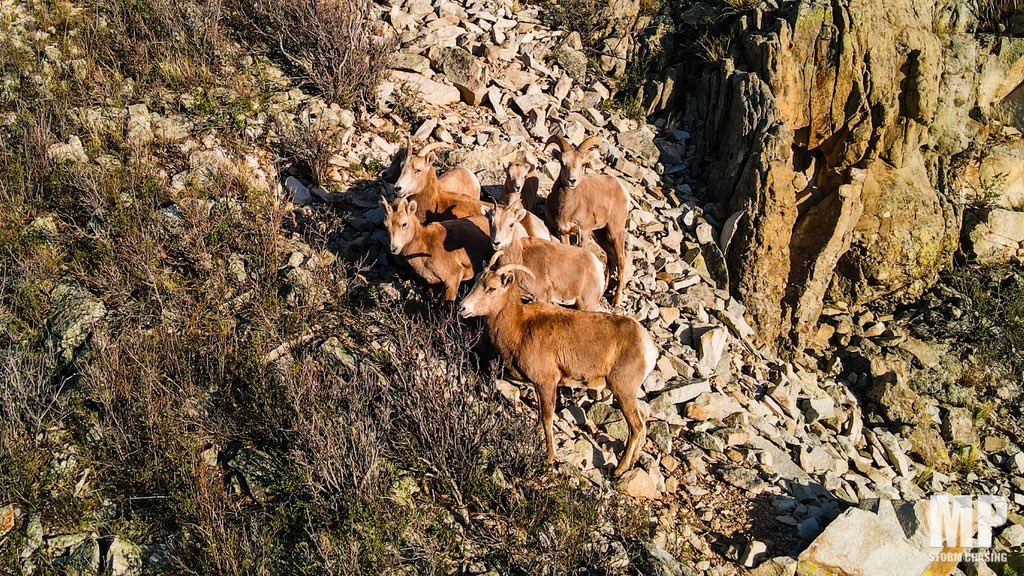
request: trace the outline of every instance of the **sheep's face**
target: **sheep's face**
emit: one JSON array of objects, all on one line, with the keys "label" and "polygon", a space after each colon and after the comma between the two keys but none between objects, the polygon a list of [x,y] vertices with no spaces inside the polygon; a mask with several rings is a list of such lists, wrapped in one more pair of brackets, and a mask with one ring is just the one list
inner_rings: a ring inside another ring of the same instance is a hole
[{"label": "sheep's face", "polygon": [[491,242],[494,250],[500,250],[508,247],[517,236],[519,222],[526,217],[526,210],[520,205],[514,204],[507,208],[484,206],[482,211],[489,221]]},{"label": "sheep's face", "polygon": [[[595,136],[584,141],[578,149],[566,141],[560,140],[557,147],[552,148],[552,154],[561,164],[559,179],[561,185],[571,189],[576,188],[582,180],[587,166],[595,166],[601,158],[604,142]],[[549,146],[553,143],[549,140]]]},{"label": "sheep's face", "polygon": [[506,293],[515,279],[512,271],[501,272],[487,269],[480,274],[471,290],[460,304],[459,313],[461,317],[467,318],[493,315],[500,311]]},{"label": "sheep's face", "polygon": [[418,193],[424,189],[430,176],[433,172],[433,166],[432,159],[429,155],[425,157],[409,155],[403,165],[401,172],[394,186],[394,190],[399,198],[407,197]]},{"label": "sheep's face", "polygon": [[418,223],[416,216],[416,200],[409,201],[404,198],[400,199],[396,208],[392,209],[389,203],[382,196],[381,205],[385,212],[385,225],[389,234],[391,254],[400,254],[405,246],[411,242],[414,238]]},{"label": "sheep's face", "polygon": [[521,194],[527,178],[536,168],[534,164],[523,154],[518,154],[506,168],[506,181],[508,189],[515,194]]}]

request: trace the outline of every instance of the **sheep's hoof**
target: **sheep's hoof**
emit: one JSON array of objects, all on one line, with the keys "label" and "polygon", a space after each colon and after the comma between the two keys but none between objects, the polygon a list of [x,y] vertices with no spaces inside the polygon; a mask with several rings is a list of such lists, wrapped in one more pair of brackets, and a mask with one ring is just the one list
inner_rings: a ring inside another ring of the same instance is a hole
[{"label": "sheep's hoof", "polygon": [[627,470],[629,468],[622,466],[620,466],[616,468],[612,474],[613,477],[618,478],[622,476]]}]

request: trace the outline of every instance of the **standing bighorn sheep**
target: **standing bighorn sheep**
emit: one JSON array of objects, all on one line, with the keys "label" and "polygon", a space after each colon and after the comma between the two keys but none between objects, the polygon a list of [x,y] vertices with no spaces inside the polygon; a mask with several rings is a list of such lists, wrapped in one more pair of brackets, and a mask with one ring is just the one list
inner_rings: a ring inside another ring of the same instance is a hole
[{"label": "standing bighorn sheep", "polygon": [[459,312],[463,318],[484,316],[491,340],[500,352],[505,362],[533,383],[539,400],[540,417],[546,440],[548,461],[553,462],[555,457],[552,427],[558,386],[583,381],[590,388],[600,388],[607,385],[623,411],[629,430],[627,444],[613,475],[620,476],[637,461],[646,436],[645,418],[638,404],[638,394],[643,383],[655,366],[658,351],[649,333],[633,318],[598,312],[574,311],[547,304],[523,304],[515,272],[533,275],[526,267],[513,264],[493,266],[501,254],[495,254],[488,267],[477,279],[470,292],[462,301]]},{"label": "standing bighorn sheep", "polygon": [[490,237],[493,249],[503,251],[499,264],[520,264],[532,271],[535,275],[519,275],[519,283],[523,291],[532,297],[533,301],[575,306],[578,310],[596,310],[605,288],[604,266],[594,254],[585,248],[534,238],[523,238],[515,232],[517,225],[524,216],[525,209],[517,201],[507,208],[496,206],[484,208],[490,224]]},{"label": "standing bighorn sheep", "polygon": [[501,197],[498,199],[498,203],[504,206],[510,206],[518,200],[528,212],[532,212],[536,204],[539,187],[539,179],[536,173],[536,164],[523,152],[518,152],[509,163],[506,168],[506,177]]},{"label": "standing bighorn sheep", "polygon": [[610,279],[612,268],[617,271],[618,279],[613,304],[617,306],[621,303],[623,290],[631,275],[631,266],[626,246],[626,225],[630,203],[629,194],[617,178],[607,175],[585,173],[585,166],[594,164],[601,158],[600,154],[606,143],[601,137],[591,137],[583,141],[577,149],[561,135],[554,135],[549,138],[545,145],[545,152],[553,145],[559,146],[554,156],[561,162],[560,172],[547,199],[546,208],[546,218],[553,231],[561,236],[563,243],[568,243],[569,235],[578,235],[581,246],[585,247],[592,234],[606,255],[608,262],[606,277]]},{"label": "standing bighorn sheep", "polygon": [[394,210],[383,196],[379,202],[385,213],[385,225],[389,233],[391,253],[404,256],[414,271],[430,285],[444,284],[444,301],[455,301],[460,283],[471,279],[481,270],[493,251],[490,246],[489,227],[487,220],[481,216],[473,218],[450,220],[423,225],[416,216],[417,201],[401,198]]}]

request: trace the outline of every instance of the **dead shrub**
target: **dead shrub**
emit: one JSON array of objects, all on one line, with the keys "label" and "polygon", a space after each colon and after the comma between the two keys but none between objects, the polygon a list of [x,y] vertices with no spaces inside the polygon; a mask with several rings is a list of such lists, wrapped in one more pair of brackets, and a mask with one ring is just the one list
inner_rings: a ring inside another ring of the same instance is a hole
[{"label": "dead shrub", "polygon": [[704,61],[710,64],[719,64],[728,58],[731,47],[731,37],[727,35],[715,34],[707,31],[703,36],[696,41],[697,51]]},{"label": "dead shrub", "polygon": [[974,0],[969,4],[978,22],[976,31],[992,33],[1003,33],[1011,26],[1011,22],[1014,18],[1024,14],[1024,0]]},{"label": "dead shrub", "polygon": [[[106,25],[92,29],[91,44],[95,49],[112,51],[105,60],[125,68],[138,77],[147,77],[160,65],[171,64],[180,70],[191,69],[197,73],[217,62],[226,45],[222,25],[225,14],[222,0],[93,0],[95,9],[105,17]],[[194,62],[199,68],[192,67],[188,62]]]},{"label": "dead shrub", "polygon": [[[45,513],[61,525],[66,525],[82,513],[83,500],[74,496],[77,478],[57,462],[67,454],[65,422],[70,414],[68,405],[61,396],[69,384],[68,379],[54,374],[55,359],[50,355],[39,353],[23,347],[11,347],[0,351],[0,478],[0,502],[12,503]],[[5,539],[0,539],[0,563],[3,559]]]},{"label": "dead shrub", "polygon": [[278,127],[280,148],[286,158],[295,163],[298,167],[307,171],[320,186],[326,186],[330,181],[330,159],[339,152],[342,128],[336,126],[332,126],[320,120],[309,119],[305,120],[300,119],[294,123],[279,123]]},{"label": "dead shrub", "polygon": [[763,5],[764,4],[763,0],[725,0],[725,3],[732,12],[739,14],[750,12]]},{"label": "dead shrub", "polygon": [[[58,400],[58,396],[64,385],[64,380],[55,377],[47,368],[47,357],[34,353],[28,349],[12,347],[0,352],[0,432],[5,438],[16,437],[32,439],[36,434],[55,422],[60,422],[63,418],[63,409]],[[50,366],[54,365],[51,359]]]},{"label": "dead shrub", "polygon": [[552,28],[578,33],[585,47],[589,52],[594,53],[608,24],[605,13],[608,4],[599,0],[541,0],[537,2],[542,8]]},{"label": "dead shrub", "polygon": [[379,35],[379,24],[375,18],[370,0],[230,0],[238,22],[235,27],[242,34],[263,43],[268,50],[279,55],[304,75],[306,80],[330,100],[346,107],[372,104],[376,87],[386,73],[390,43]]},{"label": "dead shrub", "polygon": [[384,452],[390,423],[374,416],[378,397],[383,391],[378,382],[362,378],[344,378],[337,369],[318,359],[307,356],[295,369],[286,375],[285,391],[295,415],[295,455],[300,468],[307,470],[306,481],[313,495],[334,510],[347,510],[378,498],[390,487],[389,469]]}]

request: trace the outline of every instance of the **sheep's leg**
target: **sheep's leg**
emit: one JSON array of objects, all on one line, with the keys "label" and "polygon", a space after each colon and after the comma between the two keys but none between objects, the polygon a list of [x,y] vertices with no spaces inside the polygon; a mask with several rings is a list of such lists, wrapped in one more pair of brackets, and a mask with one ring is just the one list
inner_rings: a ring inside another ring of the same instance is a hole
[{"label": "sheep's leg", "polygon": [[555,462],[555,456],[553,434],[553,423],[556,399],[556,394],[558,382],[557,377],[553,377],[542,382],[535,383],[535,390],[537,394],[539,402],[539,415],[546,442],[547,454],[547,461],[550,465]]},{"label": "sheep's leg", "polygon": [[615,295],[613,303],[617,306],[621,305],[623,291],[625,286],[631,277],[631,266],[625,244],[626,240],[625,226],[620,227],[622,228],[609,226],[606,230],[614,252],[614,256],[618,277]]},{"label": "sheep's leg", "polygon": [[[614,241],[613,243],[607,229],[601,229],[594,232],[594,238],[605,254],[606,260],[604,269],[605,275],[605,281],[602,293],[611,285],[611,275],[613,270],[619,270]],[[621,270],[619,274],[621,277]]]},{"label": "sheep's leg", "polygon": [[586,249],[592,237],[592,230],[578,228],[577,233],[579,240],[579,246]]},{"label": "sheep's leg", "polygon": [[458,291],[460,283],[460,278],[447,278],[444,283],[445,287],[444,292],[444,302],[454,302],[458,295]]},{"label": "sheep's leg", "polygon": [[629,434],[626,447],[613,474],[617,478],[633,467],[639,457],[640,451],[646,439],[646,425],[639,408],[637,399],[635,395],[624,394],[616,397],[626,419],[629,430]]},{"label": "sheep's leg", "polygon": [[558,197],[559,193],[553,189],[548,195],[545,202],[544,211],[544,221],[553,237],[560,234],[557,224],[558,209],[557,211]]},{"label": "sheep's leg", "polygon": [[576,309],[583,311],[593,311],[598,310],[603,291],[603,286],[599,286],[592,283],[588,283],[577,297],[575,305]]}]

